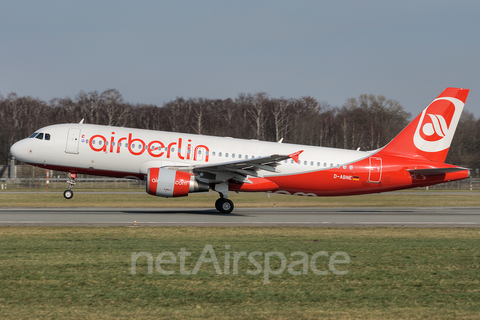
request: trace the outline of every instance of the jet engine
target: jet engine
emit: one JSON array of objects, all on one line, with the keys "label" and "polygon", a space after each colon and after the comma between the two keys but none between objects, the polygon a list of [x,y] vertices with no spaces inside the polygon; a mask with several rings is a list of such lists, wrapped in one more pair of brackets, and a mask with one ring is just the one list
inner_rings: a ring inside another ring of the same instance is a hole
[{"label": "jet engine", "polygon": [[165,168],[149,168],[147,175],[146,192],[151,195],[166,197],[179,197],[186,196],[190,193],[195,192],[205,192],[209,191],[209,185],[205,183],[196,180],[194,174],[187,172],[172,170]]}]

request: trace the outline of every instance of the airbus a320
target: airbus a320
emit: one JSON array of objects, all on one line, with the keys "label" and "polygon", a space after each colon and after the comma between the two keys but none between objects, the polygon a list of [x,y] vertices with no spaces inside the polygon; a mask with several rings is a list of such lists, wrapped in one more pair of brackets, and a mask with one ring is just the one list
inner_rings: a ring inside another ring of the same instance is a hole
[{"label": "airbus a320", "polygon": [[194,192],[216,191],[220,195],[214,206],[222,213],[231,213],[235,206],[228,196],[230,191],[253,192],[263,192],[307,196],[342,196],[374,193],[426,186],[468,178],[469,169],[444,163],[462,112],[469,90],[458,88],[447,88],[386,146],[375,151],[360,151],[282,143],[247,140],[220,137],[87,124],[56,124],[39,129],[28,138],[19,141],[11,147],[11,154],[17,159],[29,164],[43,168],[69,172],[69,188],[64,193],[65,199],[71,199],[77,174],[84,174],[146,180],[146,192],[151,195],[163,197],[182,197]]}]

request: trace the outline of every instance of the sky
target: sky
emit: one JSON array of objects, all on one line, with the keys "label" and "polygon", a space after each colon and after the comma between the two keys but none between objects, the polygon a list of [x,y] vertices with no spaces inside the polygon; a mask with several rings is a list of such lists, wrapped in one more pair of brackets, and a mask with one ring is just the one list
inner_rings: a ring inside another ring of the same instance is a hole
[{"label": "sky", "polygon": [[465,108],[480,119],[480,1],[405,0],[399,1],[284,1],[280,0],[232,1],[177,1],[89,1],[43,1],[1,0],[0,5],[0,93],[5,97],[11,92],[48,101],[53,98],[74,98],[81,91],[102,91],[113,88],[118,90],[126,102],[161,105],[178,97],[201,97],[215,99],[235,98],[240,93],[266,92],[272,98],[299,98],[306,95],[340,108],[350,98],[365,94],[383,95],[387,98],[397,100],[414,117],[448,86],[471,89]]}]

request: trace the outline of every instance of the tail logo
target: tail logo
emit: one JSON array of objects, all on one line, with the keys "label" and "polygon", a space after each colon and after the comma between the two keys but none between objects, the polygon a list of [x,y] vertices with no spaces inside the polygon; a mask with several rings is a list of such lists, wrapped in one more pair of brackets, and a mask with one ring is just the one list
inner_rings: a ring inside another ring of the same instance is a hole
[{"label": "tail logo", "polygon": [[426,152],[438,152],[449,148],[464,106],[463,102],[455,98],[449,97],[443,97],[435,100],[425,109],[421,115],[420,120],[414,135],[414,145],[420,150]]},{"label": "tail logo", "polygon": [[433,139],[437,141],[445,137],[445,133],[448,132],[448,127],[445,119],[442,115],[426,114],[430,117],[431,121],[424,124],[422,128],[423,138],[427,140]]}]

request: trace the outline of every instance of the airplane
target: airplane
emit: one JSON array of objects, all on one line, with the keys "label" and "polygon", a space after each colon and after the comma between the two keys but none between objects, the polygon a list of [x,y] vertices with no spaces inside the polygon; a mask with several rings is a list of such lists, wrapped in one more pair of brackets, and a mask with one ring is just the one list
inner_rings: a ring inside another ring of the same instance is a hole
[{"label": "airplane", "polygon": [[146,192],[151,195],[163,197],[181,197],[196,192],[207,192],[212,190],[220,194],[215,206],[219,212],[227,214],[232,212],[235,206],[229,198],[229,192],[263,192],[307,196],[342,196],[375,193],[427,186],[468,178],[470,174],[469,169],[444,163],[465,103],[469,89],[447,88],[390,142],[381,149],[370,151],[351,150],[262,141],[108,126],[79,123],[51,125],[37,130],[29,137],[15,143],[11,148],[11,155],[28,164],[42,168],[69,172],[69,188],[63,193],[66,199],[72,199],[77,174],[85,174],[146,180]]}]

